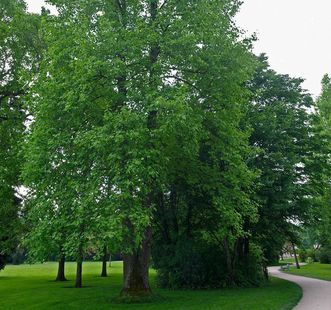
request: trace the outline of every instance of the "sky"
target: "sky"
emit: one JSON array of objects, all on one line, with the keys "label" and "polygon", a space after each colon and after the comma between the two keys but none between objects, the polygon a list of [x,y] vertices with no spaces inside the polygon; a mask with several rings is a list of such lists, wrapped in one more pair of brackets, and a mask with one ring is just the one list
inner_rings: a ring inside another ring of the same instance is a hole
[{"label": "sky", "polygon": [[273,69],[280,73],[286,73],[292,76],[306,79],[304,86],[307,89],[315,96],[319,95],[321,87],[321,80],[324,74],[331,73],[331,20],[330,16],[331,8],[331,0],[245,0],[237,19],[237,22],[241,28],[246,29],[248,34],[256,33],[259,41],[255,43],[254,53],[258,54],[264,52],[268,55],[270,63]]},{"label": "sky", "polygon": [[[305,78],[304,87],[316,97],[320,92],[322,76],[327,73],[331,74],[331,20],[330,16],[331,8],[331,0],[243,0],[244,2],[240,12],[236,18],[238,26],[247,31],[247,35],[256,33],[258,40],[255,44],[254,51],[257,54],[264,52],[268,55],[271,67],[280,73],[288,74],[294,77],[300,77]],[[33,12],[40,12],[40,7],[45,4],[43,0],[27,0],[29,10]]]}]

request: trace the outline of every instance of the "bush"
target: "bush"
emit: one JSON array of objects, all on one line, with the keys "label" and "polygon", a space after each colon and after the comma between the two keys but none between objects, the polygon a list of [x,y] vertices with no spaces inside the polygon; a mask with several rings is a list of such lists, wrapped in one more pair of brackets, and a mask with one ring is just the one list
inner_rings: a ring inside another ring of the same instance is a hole
[{"label": "bush", "polygon": [[307,257],[311,257],[314,262],[317,262],[318,261],[316,255],[316,250],[314,249],[308,249],[307,252]]},{"label": "bush", "polygon": [[[190,240],[180,240],[174,245],[166,245],[154,244],[153,249],[154,267],[157,271],[157,285],[162,288],[181,289],[197,289],[225,287],[229,285],[229,274],[227,270],[225,257],[220,248],[215,245],[209,245],[202,241]],[[258,248],[251,246],[249,255],[245,259],[239,260],[234,271],[234,283],[238,286],[255,286],[260,284],[263,279],[261,264],[261,252]]]},{"label": "bush", "polygon": [[164,288],[170,288],[174,289],[183,288],[189,289],[218,287],[220,283],[224,283],[226,279],[224,260],[220,259],[221,254],[219,251],[211,250],[203,245],[194,243],[192,240],[178,241],[176,245],[170,245],[157,249],[160,251],[160,255],[154,251],[154,261],[158,262],[154,266],[157,270],[157,285]]},{"label": "bush", "polygon": [[299,257],[300,262],[306,262],[308,255],[307,256],[307,251],[305,249],[301,249],[298,251]]},{"label": "bush", "polygon": [[312,257],[308,257],[307,259],[307,263],[310,264],[312,264],[314,261]]},{"label": "bush", "polygon": [[331,264],[331,248],[321,248],[317,253],[317,258],[320,263],[327,264]]}]

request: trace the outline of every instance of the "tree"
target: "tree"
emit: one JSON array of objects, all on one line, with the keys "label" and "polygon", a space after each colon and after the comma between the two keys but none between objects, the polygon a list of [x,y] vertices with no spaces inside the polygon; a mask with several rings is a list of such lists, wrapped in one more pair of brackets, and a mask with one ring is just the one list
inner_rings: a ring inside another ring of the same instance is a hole
[{"label": "tree", "polygon": [[[30,106],[35,118],[28,144],[26,172],[27,184],[32,191],[31,199],[46,200],[48,206],[57,212],[71,211],[70,219],[62,221],[69,231],[65,247],[68,254],[75,255],[80,266],[84,249],[100,232],[100,226],[109,227],[101,231],[119,242],[124,256],[124,283],[122,295],[139,296],[150,294],[148,274],[152,233],[158,223],[154,221],[155,214],[159,214],[163,207],[162,202],[187,196],[187,216],[189,233],[194,220],[193,213],[200,211],[190,203],[196,196],[193,191],[205,194],[210,208],[221,222],[228,224],[229,235],[217,228],[223,242],[227,236],[227,248],[236,246],[235,239],[244,235],[243,220],[253,218],[256,210],[249,200],[249,188],[254,175],[247,167],[244,157],[248,151],[246,129],[241,128],[242,106],[246,100],[242,85],[249,79],[253,69],[252,57],[248,52],[250,40],[238,40],[240,32],[233,24],[233,17],[239,6],[239,1],[185,1],[181,2],[149,0],[115,1],[69,1],[53,0],[49,2],[57,6],[60,17],[49,19],[45,27],[48,50],[34,93],[38,94]],[[179,173],[191,173],[182,181]],[[182,182],[188,185],[183,191],[179,186]],[[208,180],[208,186],[202,190],[203,182]],[[57,229],[56,222],[51,222],[52,229]],[[218,29],[211,33],[210,28]]]},{"label": "tree", "polygon": [[[331,254],[331,187],[330,183],[331,177],[331,171],[329,168],[324,176],[325,182],[326,184],[324,194],[321,200],[320,199],[321,205],[320,220],[317,225],[316,229],[318,237],[318,242],[322,247],[321,251],[329,251]],[[327,145],[328,154],[330,154],[331,140],[331,81],[329,76],[325,75],[322,80],[322,91],[320,95],[317,99],[317,105],[319,118],[318,129],[322,132],[324,140]],[[330,167],[330,156],[328,156],[328,167]],[[329,262],[331,262],[331,256],[329,253]]]},{"label": "tree", "polygon": [[[44,16],[43,33],[47,49],[32,90],[29,108],[34,117],[33,121],[29,129],[25,152],[26,161],[23,174],[26,185],[29,189],[29,205],[28,216],[32,228],[27,238],[32,253],[36,252],[36,257],[44,259],[52,253],[57,254],[60,266],[63,256],[77,260],[76,285],[79,289],[82,285],[82,266],[86,250],[95,242],[104,226],[103,219],[110,216],[105,206],[103,197],[107,191],[107,181],[97,173],[96,158],[90,153],[91,147],[89,133],[94,127],[103,122],[103,116],[104,108],[103,103],[93,105],[99,88],[95,88],[95,84],[90,83],[90,79],[99,73],[99,62],[94,63],[95,58],[86,59],[86,52],[91,56],[94,42],[89,33],[90,22],[66,24],[66,17]],[[85,42],[91,43],[85,47],[92,49],[84,49]]]},{"label": "tree", "polygon": [[249,86],[253,95],[249,109],[249,118],[253,131],[250,141],[251,145],[259,149],[259,154],[251,160],[251,165],[261,171],[260,185],[255,197],[260,205],[259,212],[259,220],[253,227],[254,235],[257,241],[262,247],[267,264],[278,260],[278,256],[286,239],[291,237],[294,225],[307,225],[315,221],[319,211],[319,200],[325,188],[324,177],[327,166],[327,155],[325,141],[316,127],[316,116],[313,112],[315,107],[311,97],[301,86],[303,80],[291,78],[287,75],[281,75],[268,68],[266,56],[262,55],[258,58],[259,66],[254,78]]},{"label": "tree", "polygon": [[6,258],[18,244],[21,222],[19,218],[20,205],[21,201],[18,192],[20,184],[19,178],[22,161],[20,150],[24,129],[24,124],[28,116],[28,112],[24,108],[24,96],[29,88],[29,84],[31,81],[31,74],[38,66],[40,56],[39,49],[40,43],[38,38],[39,18],[35,15],[27,14],[24,2],[19,0],[11,1],[6,0],[0,2],[0,107],[0,259],[1,270],[4,266]]}]

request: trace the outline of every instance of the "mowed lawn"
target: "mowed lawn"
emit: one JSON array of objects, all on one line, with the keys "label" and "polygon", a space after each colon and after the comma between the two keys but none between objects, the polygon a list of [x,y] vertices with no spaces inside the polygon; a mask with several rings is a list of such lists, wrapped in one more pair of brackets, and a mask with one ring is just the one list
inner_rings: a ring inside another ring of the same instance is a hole
[{"label": "mowed lawn", "polygon": [[303,266],[302,265],[300,269],[297,269],[294,267],[291,268],[290,273],[297,275],[309,277],[314,278],[331,281],[331,264],[326,264],[314,263],[312,264],[308,264]]},{"label": "mowed lawn", "polygon": [[33,310],[58,309],[64,310],[73,309],[91,310],[100,309],[129,309],[152,310],[177,309],[187,310],[216,309],[234,309],[238,310],[243,309],[251,310],[258,309],[265,310],[278,309],[291,309],[301,297],[302,291],[297,285],[278,279],[272,279],[271,283],[259,288],[211,290],[187,291],[189,290],[174,291],[155,288],[155,272],[151,270],[151,282],[154,292],[160,296],[154,303],[142,304],[118,304],[113,302],[113,298],[120,292],[122,279],[122,262],[114,262],[109,269],[109,278],[101,278],[99,275],[102,264],[94,262],[84,263],[84,275],[83,282],[84,288],[80,289],[73,288],[75,267],[75,263],[67,263],[66,269],[67,277],[70,281],[63,283],[54,282],[57,267],[56,263],[49,263],[33,265],[7,266],[4,271],[0,271],[0,308],[5,310],[18,309],[22,310],[29,309]]}]

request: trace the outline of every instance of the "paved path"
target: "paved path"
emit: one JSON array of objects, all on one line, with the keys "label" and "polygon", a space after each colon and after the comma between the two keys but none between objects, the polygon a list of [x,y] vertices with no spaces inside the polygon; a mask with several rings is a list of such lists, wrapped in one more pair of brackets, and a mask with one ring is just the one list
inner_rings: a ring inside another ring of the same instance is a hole
[{"label": "paved path", "polygon": [[289,274],[279,271],[279,266],[277,267],[270,267],[268,268],[271,275],[277,277],[293,282],[297,283],[303,290],[303,296],[299,303],[293,310],[331,310],[331,281],[327,281]]}]

